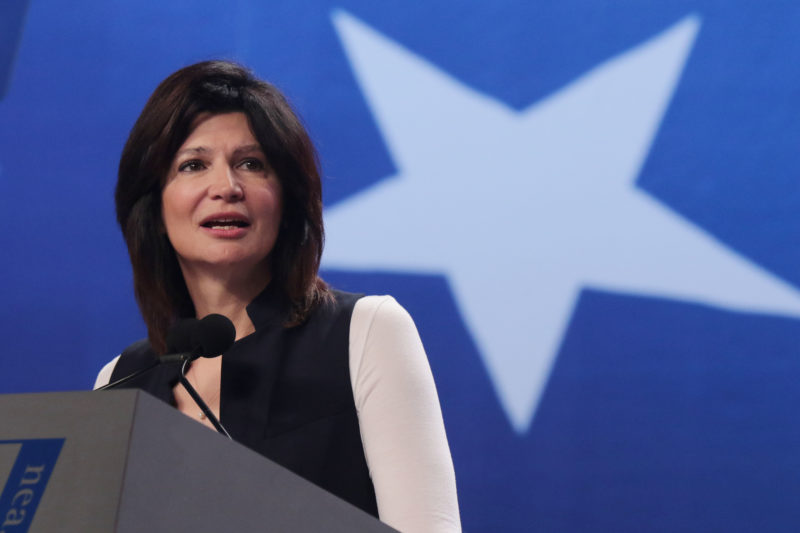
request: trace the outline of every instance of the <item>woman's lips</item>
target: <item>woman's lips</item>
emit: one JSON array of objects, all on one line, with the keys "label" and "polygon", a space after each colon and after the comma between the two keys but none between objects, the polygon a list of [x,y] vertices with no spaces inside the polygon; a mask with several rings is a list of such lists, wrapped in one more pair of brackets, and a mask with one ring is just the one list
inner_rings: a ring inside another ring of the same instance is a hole
[{"label": "woman's lips", "polygon": [[200,224],[204,231],[214,236],[231,238],[241,236],[245,234],[250,226],[250,223],[247,217],[238,213],[220,213],[209,216],[202,220]]},{"label": "woman's lips", "polygon": [[244,236],[248,232],[249,228],[245,227],[227,226],[217,226],[208,228],[204,227],[202,228],[205,233],[215,237],[228,238],[238,238]]},{"label": "woman's lips", "polygon": [[247,216],[237,212],[219,212],[205,217],[199,224],[205,227],[223,225],[227,226],[234,225],[240,227],[245,226],[249,226],[250,222]]}]

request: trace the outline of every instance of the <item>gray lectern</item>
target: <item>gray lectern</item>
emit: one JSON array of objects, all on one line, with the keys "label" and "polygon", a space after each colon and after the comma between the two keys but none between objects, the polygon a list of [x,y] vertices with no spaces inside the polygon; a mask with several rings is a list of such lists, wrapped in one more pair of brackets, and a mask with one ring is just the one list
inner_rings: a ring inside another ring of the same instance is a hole
[{"label": "gray lectern", "polygon": [[237,443],[230,441],[144,393],[132,390],[0,395],[0,532],[209,532],[384,532],[395,531],[374,518]]}]

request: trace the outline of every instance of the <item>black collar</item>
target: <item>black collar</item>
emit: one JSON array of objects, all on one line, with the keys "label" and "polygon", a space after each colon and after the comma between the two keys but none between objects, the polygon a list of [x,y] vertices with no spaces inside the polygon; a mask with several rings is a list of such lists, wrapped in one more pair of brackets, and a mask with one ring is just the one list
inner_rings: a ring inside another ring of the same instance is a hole
[{"label": "black collar", "polygon": [[245,309],[256,330],[275,325],[284,323],[288,317],[290,306],[288,300],[278,285],[274,283],[270,283]]}]

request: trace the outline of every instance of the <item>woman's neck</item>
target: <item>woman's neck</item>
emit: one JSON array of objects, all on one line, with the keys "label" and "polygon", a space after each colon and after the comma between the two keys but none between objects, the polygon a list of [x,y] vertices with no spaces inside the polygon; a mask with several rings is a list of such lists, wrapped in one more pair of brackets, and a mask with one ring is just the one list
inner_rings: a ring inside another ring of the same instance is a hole
[{"label": "woman's neck", "polygon": [[252,275],[248,276],[236,275],[219,276],[182,268],[185,281],[198,318],[214,313],[223,315],[230,319],[235,327],[237,340],[254,332],[255,328],[247,312],[246,308],[258,294],[262,292],[269,282],[269,275]]}]

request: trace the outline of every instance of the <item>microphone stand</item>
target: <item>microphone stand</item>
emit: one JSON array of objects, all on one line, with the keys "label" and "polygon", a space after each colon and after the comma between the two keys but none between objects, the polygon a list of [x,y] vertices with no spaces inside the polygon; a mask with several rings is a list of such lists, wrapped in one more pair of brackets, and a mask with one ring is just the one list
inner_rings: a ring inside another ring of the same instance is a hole
[{"label": "microphone stand", "polygon": [[182,363],[180,375],[180,382],[191,397],[219,433],[233,440],[227,430],[223,427],[218,419],[203,400],[185,376],[186,373],[191,363],[197,356],[191,352],[182,352],[184,353],[171,354],[162,356],[154,363],[127,376],[98,388],[96,390],[105,390],[114,388],[124,384],[133,379],[153,369],[162,364],[167,364],[179,362]]},{"label": "microphone stand", "polygon": [[218,432],[233,440],[230,435],[200,396],[185,376],[187,370],[191,362],[188,358],[183,363],[181,369],[180,381],[181,383],[189,394]]},{"label": "microphone stand", "polygon": [[183,362],[191,359],[193,355],[191,352],[181,352],[183,353],[171,354],[159,357],[153,364],[115,381],[97,388],[98,391],[111,389],[124,384],[133,379],[153,369],[162,364],[166,364],[178,362]]}]

